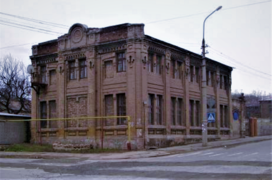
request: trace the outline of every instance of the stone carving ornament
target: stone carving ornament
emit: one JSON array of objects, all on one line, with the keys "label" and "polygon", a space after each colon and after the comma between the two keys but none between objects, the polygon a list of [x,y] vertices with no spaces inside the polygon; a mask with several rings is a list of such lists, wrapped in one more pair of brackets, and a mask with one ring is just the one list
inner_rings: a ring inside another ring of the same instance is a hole
[{"label": "stone carving ornament", "polygon": [[72,36],[72,40],[75,44],[76,43],[80,42],[83,36],[83,32],[81,28],[76,28],[72,31],[71,36]]}]

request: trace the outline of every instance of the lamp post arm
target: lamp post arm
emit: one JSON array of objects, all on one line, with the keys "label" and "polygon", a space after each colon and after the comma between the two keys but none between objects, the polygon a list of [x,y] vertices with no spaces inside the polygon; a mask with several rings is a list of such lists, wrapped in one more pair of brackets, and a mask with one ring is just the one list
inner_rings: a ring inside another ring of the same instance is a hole
[{"label": "lamp post arm", "polygon": [[206,17],[203,23],[203,39],[204,41],[205,28],[205,23],[208,18],[217,11],[217,9],[215,10],[210,14]]}]

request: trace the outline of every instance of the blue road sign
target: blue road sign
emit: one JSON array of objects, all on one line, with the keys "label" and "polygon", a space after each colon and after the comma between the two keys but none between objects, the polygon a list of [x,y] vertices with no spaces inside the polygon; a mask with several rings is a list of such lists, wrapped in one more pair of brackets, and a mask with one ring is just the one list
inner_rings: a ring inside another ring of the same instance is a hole
[{"label": "blue road sign", "polygon": [[235,121],[239,119],[239,112],[235,111],[234,113],[233,111],[233,118]]},{"label": "blue road sign", "polygon": [[208,123],[216,122],[215,121],[215,113],[213,112],[209,112],[207,113],[207,117]]}]

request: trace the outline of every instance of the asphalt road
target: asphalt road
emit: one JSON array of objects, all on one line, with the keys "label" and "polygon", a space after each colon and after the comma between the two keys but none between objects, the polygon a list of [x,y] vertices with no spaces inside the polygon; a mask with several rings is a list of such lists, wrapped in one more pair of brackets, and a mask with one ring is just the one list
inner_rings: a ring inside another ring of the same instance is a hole
[{"label": "asphalt road", "polygon": [[90,179],[97,180],[140,180],[145,179],[150,180],[157,179],[161,180],[170,179],[194,179],[199,180],[205,179],[209,180],[230,179],[245,179],[268,180],[272,180],[272,140],[257,142],[238,146],[219,148],[182,154],[177,154],[168,156],[133,160],[123,160],[97,161],[86,159],[73,158],[65,159],[0,159],[0,179],[3,180],[5,179],[50,180]]}]

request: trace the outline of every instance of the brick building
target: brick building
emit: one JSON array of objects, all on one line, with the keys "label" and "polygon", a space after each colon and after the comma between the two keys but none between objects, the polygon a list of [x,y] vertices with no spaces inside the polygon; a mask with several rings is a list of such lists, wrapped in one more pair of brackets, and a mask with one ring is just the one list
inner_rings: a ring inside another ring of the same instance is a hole
[{"label": "brick building", "polygon": [[[91,116],[127,115],[132,116],[132,147],[140,149],[151,147],[159,147],[200,141],[202,132],[201,107],[201,56],[192,52],[154,38],[144,34],[144,24],[124,24],[101,28],[90,28],[82,24],[73,24],[68,33],[51,41],[40,43],[32,47],[33,54],[31,58],[33,67],[32,80],[33,89],[32,102],[32,118],[65,118]],[[127,122],[122,118],[116,119],[105,119],[104,124],[104,130],[101,131],[101,120],[77,120],[32,122],[32,141],[37,143],[41,137],[43,142],[52,143],[56,142],[65,143],[89,143],[95,146],[101,146],[102,131],[104,147],[119,148],[126,148],[127,138]],[[215,102],[207,104],[207,108],[213,109],[216,113],[216,122],[208,125],[208,139],[231,138],[232,134],[231,77],[232,68],[223,64],[207,58],[207,92],[208,102]]]}]

